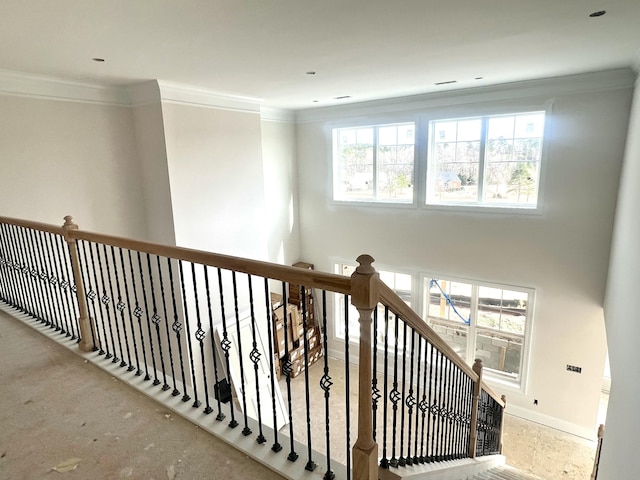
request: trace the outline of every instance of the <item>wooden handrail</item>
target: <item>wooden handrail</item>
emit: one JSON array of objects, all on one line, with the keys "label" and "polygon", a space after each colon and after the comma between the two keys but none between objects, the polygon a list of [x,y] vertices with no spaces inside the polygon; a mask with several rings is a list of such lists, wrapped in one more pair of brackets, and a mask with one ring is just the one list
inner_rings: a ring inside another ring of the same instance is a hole
[{"label": "wooden handrail", "polygon": [[64,235],[63,230],[60,226],[53,225],[39,222],[36,222],[13,218],[0,216],[0,223],[3,223],[26,228],[30,228],[36,230],[47,232],[60,235]]},{"label": "wooden handrail", "polygon": [[[390,308],[393,313],[400,316],[408,325],[425,338],[437,349],[444,354],[460,369],[476,383],[479,377],[470,366],[416,313],[389,287],[381,281],[379,289],[381,302]],[[481,387],[485,391],[499,404],[504,408],[505,404],[499,395],[498,395],[483,381]]]},{"label": "wooden handrail", "polygon": [[71,239],[88,241],[110,245],[117,247],[201,264],[287,282],[293,284],[345,294],[351,294],[351,279],[345,276],[314,271],[267,262],[231,256],[174,246],[169,246],[80,230],[71,230],[66,233]]}]

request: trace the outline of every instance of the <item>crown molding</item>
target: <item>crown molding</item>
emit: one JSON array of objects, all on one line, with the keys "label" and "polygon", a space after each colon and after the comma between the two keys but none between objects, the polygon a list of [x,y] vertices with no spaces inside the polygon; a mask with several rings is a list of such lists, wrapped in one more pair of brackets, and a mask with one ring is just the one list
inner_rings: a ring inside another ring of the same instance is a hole
[{"label": "crown molding", "polygon": [[127,93],[124,88],[75,81],[51,76],[39,75],[0,69],[0,94],[24,96],[56,100],[123,106],[128,106],[130,101]]},{"label": "crown molding", "polygon": [[261,99],[251,97],[247,97],[218,93],[185,85],[158,80],[157,82],[160,90],[161,101],[165,102],[190,105],[251,113],[260,113],[260,107]]},{"label": "crown molding", "polygon": [[264,121],[268,121],[280,123],[295,123],[295,112],[291,110],[283,109],[272,107],[261,106],[260,109],[261,119]]},{"label": "crown molding", "polygon": [[637,75],[629,68],[619,69],[501,84],[473,88],[452,90],[441,92],[383,99],[344,105],[302,110],[296,111],[296,123],[303,123],[332,120],[349,117],[367,116],[414,111],[432,108],[515,99],[521,99],[544,96],[568,95],[620,89],[633,87]]}]

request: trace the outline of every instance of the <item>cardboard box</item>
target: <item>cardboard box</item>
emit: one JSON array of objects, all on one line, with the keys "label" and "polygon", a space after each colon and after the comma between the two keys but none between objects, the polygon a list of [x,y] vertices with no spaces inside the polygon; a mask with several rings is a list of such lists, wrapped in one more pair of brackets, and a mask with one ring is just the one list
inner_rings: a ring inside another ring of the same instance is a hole
[{"label": "cardboard box", "polygon": [[275,343],[274,348],[275,346],[276,355],[280,358],[284,356],[285,352],[284,322],[277,320],[274,323],[274,339]]},{"label": "cardboard box", "polygon": [[272,309],[273,311],[282,305],[282,299],[283,301],[282,295],[275,293],[270,293],[270,297]]}]

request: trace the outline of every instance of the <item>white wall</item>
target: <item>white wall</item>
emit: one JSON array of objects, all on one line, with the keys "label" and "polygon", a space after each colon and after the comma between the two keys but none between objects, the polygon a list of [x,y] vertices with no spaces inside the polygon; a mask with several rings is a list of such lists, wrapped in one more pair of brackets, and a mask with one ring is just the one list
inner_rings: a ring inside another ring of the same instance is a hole
[{"label": "white wall", "polygon": [[624,163],[621,178],[613,237],[605,306],[605,312],[612,380],[600,468],[598,479],[609,480],[635,477],[640,469],[640,458],[637,453],[640,418],[638,414],[638,399],[640,395],[640,385],[634,372],[640,361],[640,352],[636,343],[640,336],[640,325],[638,321],[637,308],[638,287],[640,283],[640,190],[637,183],[640,178],[640,92],[637,82],[629,126]]},{"label": "white wall", "polygon": [[0,94],[0,209],[3,215],[62,225],[64,216],[70,213],[81,228],[119,235],[138,237],[144,236],[146,227],[131,110],[125,107],[27,97]]},{"label": "white wall", "polygon": [[[361,253],[368,253],[387,268],[440,274],[536,289],[536,301],[528,390],[524,393],[496,386],[499,393],[506,393],[511,412],[585,436],[595,436],[596,417],[606,349],[602,308],[616,195],[626,132],[631,93],[628,71],[623,89],[617,79],[610,90],[606,84],[588,88],[582,93],[572,93],[573,85],[580,85],[583,79],[573,78],[541,84],[539,89],[529,81],[519,92],[517,87],[470,93],[466,92],[448,97],[441,95],[421,110],[445,117],[471,115],[496,107],[532,108],[553,101],[546,143],[547,153],[542,212],[538,215],[451,212],[425,208],[361,207],[333,204],[329,197],[330,174],[330,124],[352,119],[354,113],[373,122],[391,118],[411,118],[411,103],[408,99],[368,106],[301,113],[297,136],[302,257],[329,272],[331,257],[354,259]],[[582,366],[581,375],[566,371],[566,364]],[[394,108],[400,116],[393,117]]]},{"label": "white wall", "polygon": [[276,263],[291,264],[300,260],[297,183],[295,124],[290,122],[268,121],[263,119],[261,124],[262,130],[262,155],[263,163],[265,200],[267,219],[266,223],[268,260]]},{"label": "white wall", "polygon": [[263,169],[261,151],[261,132],[260,117],[258,113],[237,111],[173,103],[163,101],[162,105],[176,243],[181,246],[206,250],[214,252],[259,259],[265,259],[267,255],[265,223],[266,219]]}]

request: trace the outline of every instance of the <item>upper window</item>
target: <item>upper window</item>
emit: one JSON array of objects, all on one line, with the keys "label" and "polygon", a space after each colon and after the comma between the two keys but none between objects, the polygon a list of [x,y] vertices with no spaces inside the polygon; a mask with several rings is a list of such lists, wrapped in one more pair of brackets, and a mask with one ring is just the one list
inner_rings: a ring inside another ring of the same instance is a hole
[{"label": "upper window", "polygon": [[544,111],[515,114],[431,121],[429,125],[429,147],[427,181],[427,204],[504,206],[522,208],[536,208],[538,200],[541,155],[545,115]]},{"label": "upper window", "polygon": [[409,203],[413,203],[415,123],[394,124],[333,129],[333,199],[339,201]]}]

